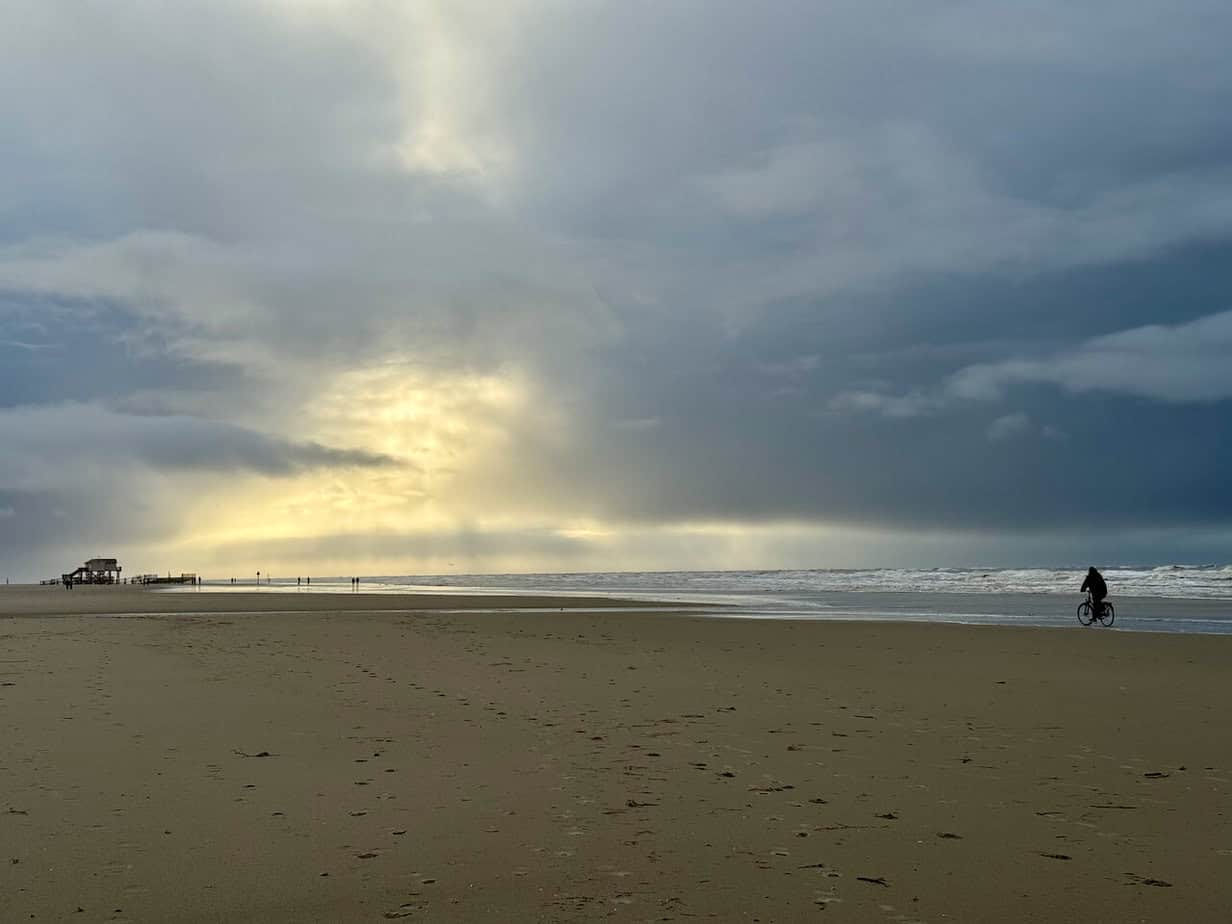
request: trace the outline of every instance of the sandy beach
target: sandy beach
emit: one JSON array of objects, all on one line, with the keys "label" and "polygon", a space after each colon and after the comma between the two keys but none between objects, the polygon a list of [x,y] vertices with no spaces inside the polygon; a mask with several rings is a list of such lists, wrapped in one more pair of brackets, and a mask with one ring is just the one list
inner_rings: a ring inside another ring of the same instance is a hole
[{"label": "sandy beach", "polygon": [[418,595],[207,593],[0,587],[0,885],[5,921],[676,921],[1226,921],[1232,911],[1232,832],[1225,814],[1232,782],[1232,744],[1227,733],[1232,638],[1091,630],[731,619],[626,611],[611,601]]}]

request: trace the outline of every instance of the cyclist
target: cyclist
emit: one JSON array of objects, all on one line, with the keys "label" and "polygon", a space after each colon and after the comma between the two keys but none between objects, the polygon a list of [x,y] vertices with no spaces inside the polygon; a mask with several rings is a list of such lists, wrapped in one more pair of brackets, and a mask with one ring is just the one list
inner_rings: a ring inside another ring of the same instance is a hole
[{"label": "cyclist", "polygon": [[1093,605],[1093,614],[1097,616],[1103,611],[1103,601],[1108,592],[1106,582],[1098,570],[1092,566],[1089,570],[1079,592],[1090,592]]}]

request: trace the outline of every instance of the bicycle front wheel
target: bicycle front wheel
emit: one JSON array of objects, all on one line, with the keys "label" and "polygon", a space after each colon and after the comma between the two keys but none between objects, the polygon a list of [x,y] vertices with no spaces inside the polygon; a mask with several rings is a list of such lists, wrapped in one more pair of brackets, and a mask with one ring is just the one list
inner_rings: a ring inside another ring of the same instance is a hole
[{"label": "bicycle front wheel", "polygon": [[1086,626],[1090,626],[1094,618],[1090,602],[1085,601],[1077,607],[1077,618],[1081,625]]},{"label": "bicycle front wheel", "polygon": [[1101,624],[1106,627],[1112,626],[1115,618],[1115,611],[1112,603],[1103,603],[1102,611],[1098,617]]}]

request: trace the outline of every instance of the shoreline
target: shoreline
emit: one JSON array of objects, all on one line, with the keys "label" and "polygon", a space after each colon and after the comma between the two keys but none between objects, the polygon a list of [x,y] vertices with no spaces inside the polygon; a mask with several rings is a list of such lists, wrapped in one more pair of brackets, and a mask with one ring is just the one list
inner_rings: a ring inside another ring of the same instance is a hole
[{"label": "shoreline", "polygon": [[648,603],[601,596],[558,596],[547,594],[497,595],[493,594],[417,593],[403,594],[323,591],[301,594],[231,591],[213,594],[207,590],[169,590],[116,585],[85,585],[71,589],[33,585],[0,586],[0,618],[15,618],[88,615],[185,615],[207,613],[259,613],[384,612],[388,613],[501,610],[514,608],[532,610],[571,609],[603,610],[636,607],[667,611],[693,609],[669,603]]},{"label": "shoreline", "polygon": [[[126,585],[85,586],[72,589],[34,585],[0,586],[0,616],[93,614],[123,616],[217,612],[366,612],[516,610],[526,613],[559,609],[690,614],[707,618],[776,621],[897,623],[1066,629],[1079,627],[1073,612],[1081,598],[1070,594],[896,591],[832,591],[794,600],[769,594],[664,594],[665,600],[644,592],[608,593],[505,591],[466,588],[418,591],[389,589],[361,591],[286,587],[262,590],[204,586],[200,588],[151,588]],[[1118,611],[1112,632],[1160,635],[1232,636],[1232,599],[1110,596]]]}]

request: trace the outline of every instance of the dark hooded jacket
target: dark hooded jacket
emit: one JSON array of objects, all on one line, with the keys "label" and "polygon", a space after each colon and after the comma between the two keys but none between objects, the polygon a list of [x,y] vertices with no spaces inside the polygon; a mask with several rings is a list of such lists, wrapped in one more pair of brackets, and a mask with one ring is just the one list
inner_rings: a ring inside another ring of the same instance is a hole
[{"label": "dark hooded jacket", "polygon": [[1081,592],[1090,591],[1093,597],[1097,600],[1101,600],[1107,596],[1107,586],[1101,574],[1093,567],[1091,567],[1080,589]]}]

